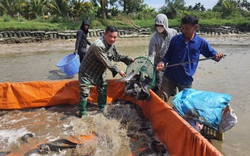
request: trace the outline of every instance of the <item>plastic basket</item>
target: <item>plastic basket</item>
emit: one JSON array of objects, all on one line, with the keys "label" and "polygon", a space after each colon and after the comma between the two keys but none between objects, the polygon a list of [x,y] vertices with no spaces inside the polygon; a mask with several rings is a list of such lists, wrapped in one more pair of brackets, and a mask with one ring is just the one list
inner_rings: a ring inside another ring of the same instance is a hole
[{"label": "plastic basket", "polygon": [[61,71],[65,73],[68,76],[72,76],[76,74],[77,72],[78,74],[80,64],[79,59],[78,59],[76,54],[70,54],[68,55],[63,58],[57,63],[57,67],[59,67]]}]

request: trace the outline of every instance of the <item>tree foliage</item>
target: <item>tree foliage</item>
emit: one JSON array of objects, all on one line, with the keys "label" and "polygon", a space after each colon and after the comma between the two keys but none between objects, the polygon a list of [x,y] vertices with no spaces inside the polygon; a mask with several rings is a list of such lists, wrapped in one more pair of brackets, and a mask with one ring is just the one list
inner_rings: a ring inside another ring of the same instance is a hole
[{"label": "tree foliage", "polygon": [[204,12],[206,10],[204,6],[205,5],[203,5],[199,2],[197,3],[196,3],[194,7],[190,5],[189,7],[188,5],[188,11],[195,11]]},{"label": "tree foliage", "polygon": [[215,6],[213,7],[213,11],[222,13],[221,14],[221,17],[224,18],[230,19],[235,18],[240,18],[245,16],[246,17],[250,15],[249,12],[250,8],[250,2],[249,4],[246,0],[240,1],[242,0],[219,0]]},{"label": "tree foliage", "polygon": [[44,8],[45,10],[47,4],[47,0],[30,0],[29,3],[28,12],[29,10],[28,14],[29,12],[29,17],[32,19],[34,19],[42,15],[44,11]]},{"label": "tree foliage", "polygon": [[119,4],[123,7],[123,12],[127,14],[132,13],[138,12],[142,11],[144,0],[119,0]]},{"label": "tree foliage", "polygon": [[48,3],[48,7],[49,7],[52,13],[58,15],[62,17],[67,17],[68,13],[69,13],[70,7],[68,4],[69,4],[69,0],[53,0]]},{"label": "tree foliage", "polygon": [[122,13],[129,18],[134,19],[145,19],[153,17],[158,13],[163,13],[167,15],[169,19],[180,18],[187,14],[194,14],[204,18],[210,19],[214,18],[219,19],[227,19],[244,18],[249,17],[250,13],[250,3],[246,0],[218,0],[217,4],[211,9],[206,10],[201,2],[196,3],[194,6],[185,6],[185,0],[165,0],[165,5],[161,7],[158,11],[144,3],[144,0],[92,0],[88,1],[80,0],[0,0],[0,16],[7,15],[13,18],[21,16],[26,19],[30,20],[34,19],[38,19],[49,13],[51,14],[50,21],[52,18],[55,22],[62,19],[69,20],[76,20],[78,21],[83,19],[100,19],[113,18],[118,15]]},{"label": "tree foliage", "polygon": [[1,0],[0,3],[0,8],[1,12],[9,15],[12,17],[14,17],[14,16],[18,11],[20,9],[18,9],[20,5],[21,1],[22,0]]}]

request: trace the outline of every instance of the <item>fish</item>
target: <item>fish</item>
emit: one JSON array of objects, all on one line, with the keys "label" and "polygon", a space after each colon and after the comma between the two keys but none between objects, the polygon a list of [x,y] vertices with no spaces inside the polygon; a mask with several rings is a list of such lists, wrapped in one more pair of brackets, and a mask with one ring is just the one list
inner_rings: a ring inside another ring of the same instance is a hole
[{"label": "fish", "polygon": [[126,77],[121,78],[116,81],[119,82],[127,82],[131,80],[136,74],[137,76],[137,71],[136,73],[133,69]]}]

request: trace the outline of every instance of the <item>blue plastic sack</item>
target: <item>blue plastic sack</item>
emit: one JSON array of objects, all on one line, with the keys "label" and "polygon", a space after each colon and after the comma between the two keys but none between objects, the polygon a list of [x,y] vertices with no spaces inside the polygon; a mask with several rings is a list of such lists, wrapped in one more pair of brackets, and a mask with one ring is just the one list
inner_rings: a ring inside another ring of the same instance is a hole
[{"label": "blue plastic sack", "polygon": [[173,109],[177,111],[180,116],[187,119],[191,119],[195,121],[198,121],[203,124],[215,129],[216,130],[218,130],[218,126],[221,121],[222,116],[225,109],[228,105],[231,99],[231,96],[227,94],[218,93],[191,89],[186,88],[175,96],[172,101],[173,105],[174,105]]}]

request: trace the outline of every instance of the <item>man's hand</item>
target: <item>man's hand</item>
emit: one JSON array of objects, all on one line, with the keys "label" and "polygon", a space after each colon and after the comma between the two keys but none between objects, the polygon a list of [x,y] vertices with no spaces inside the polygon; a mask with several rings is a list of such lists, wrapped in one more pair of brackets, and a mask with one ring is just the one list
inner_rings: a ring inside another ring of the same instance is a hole
[{"label": "man's hand", "polygon": [[126,58],[128,59],[124,62],[127,66],[134,62],[134,59],[130,58]]},{"label": "man's hand", "polygon": [[159,71],[163,70],[165,66],[163,62],[161,62],[157,64],[156,69],[158,71]]},{"label": "man's hand", "polygon": [[133,63],[134,61],[134,59],[130,58],[129,59],[129,64]]},{"label": "man's hand", "polygon": [[215,56],[214,60],[218,61],[222,59],[225,55],[222,53],[217,53]]},{"label": "man's hand", "polygon": [[126,73],[122,71],[121,70],[119,74],[123,77],[126,77]]}]

